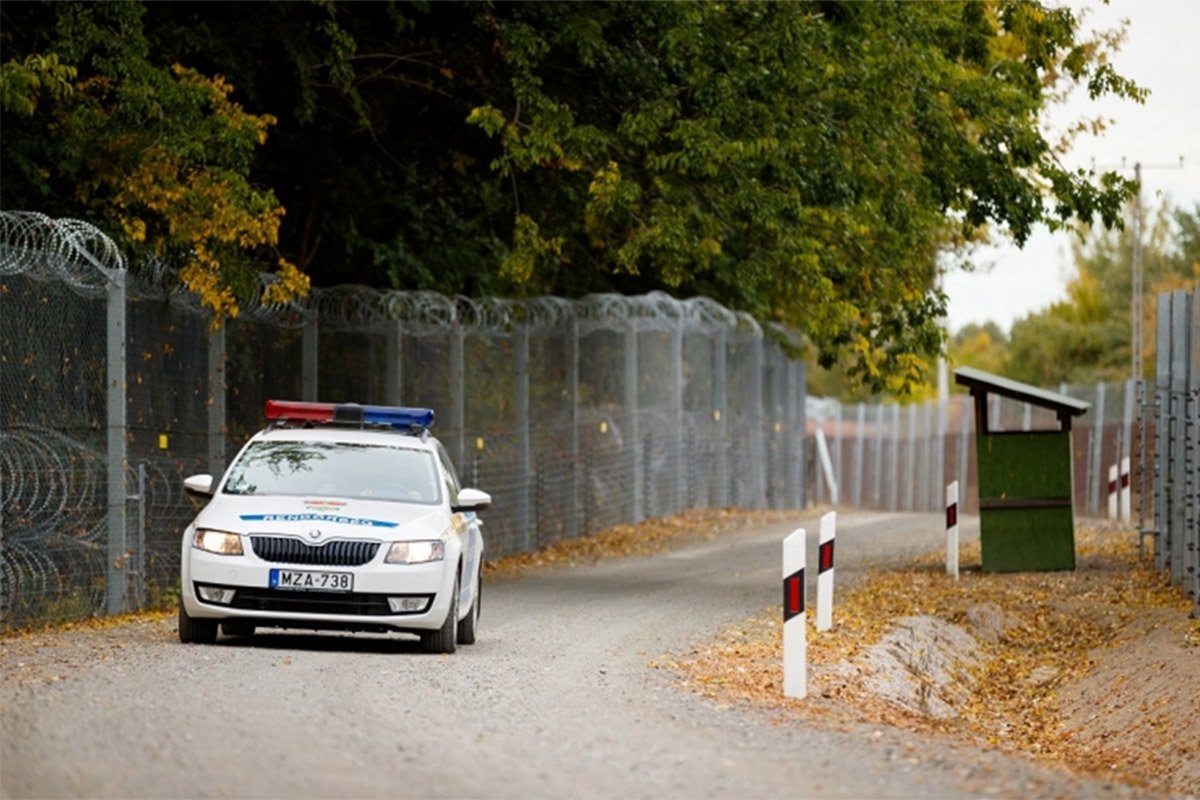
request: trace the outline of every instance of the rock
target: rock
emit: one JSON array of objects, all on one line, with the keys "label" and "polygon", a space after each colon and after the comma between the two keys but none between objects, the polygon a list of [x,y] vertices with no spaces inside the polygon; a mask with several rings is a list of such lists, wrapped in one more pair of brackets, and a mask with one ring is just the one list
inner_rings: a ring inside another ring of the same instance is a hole
[{"label": "rock", "polygon": [[964,628],[931,616],[913,616],[899,619],[895,628],[868,650],[864,658],[867,689],[909,710],[943,720],[956,716],[955,706],[968,698],[967,669],[980,661],[979,644]]}]

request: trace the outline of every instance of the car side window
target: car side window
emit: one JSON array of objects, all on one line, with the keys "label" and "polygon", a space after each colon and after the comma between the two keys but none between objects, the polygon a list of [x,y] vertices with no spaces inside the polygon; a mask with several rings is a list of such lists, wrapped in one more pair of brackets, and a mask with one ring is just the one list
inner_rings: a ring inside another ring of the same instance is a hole
[{"label": "car side window", "polygon": [[438,441],[436,449],[438,458],[442,465],[449,499],[452,504],[456,501],[460,487],[459,480],[453,465],[443,445]]}]

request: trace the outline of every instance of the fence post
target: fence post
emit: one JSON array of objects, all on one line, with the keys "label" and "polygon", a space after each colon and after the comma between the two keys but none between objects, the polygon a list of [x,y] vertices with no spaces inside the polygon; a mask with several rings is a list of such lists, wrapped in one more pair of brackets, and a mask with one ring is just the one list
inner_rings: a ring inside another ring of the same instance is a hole
[{"label": "fence post", "polygon": [[515,333],[515,396],[514,401],[517,431],[517,496],[516,523],[521,551],[528,551],[533,540],[530,529],[532,521],[530,510],[531,459],[529,406],[529,329],[527,321],[521,321]]},{"label": "fence post", "polygon": [[1163,293],[1158,296],[1157,317],[1158,345],[1156,355],[1155,397],[1154,466],[1152,481],[1152,493],[1153,497],[1152,520],[1154,535],[1154,551],[1156,568],[1162,570],[1169,564],[1169,523],[1166,511],[1167,493],[1164,489],[1164,478],[1169,478],[1169,472],[1166,466],[1170,439],[1168,435],[1170,386],[1169,377],[1171,362],[1170,353],[1172,341],[1170,335],[1163,337],[1162,331],[1170,331],[1172,295]]},{"label": "fence post", "polygon": [[451,451],[455,464],[463,463],[465,452],[465,386],[464,363],[464,332],[463,325],[456,312],[455,319],[451,324],[450,339],[450,404],[448,425],[452,439],[450,443]]},{"label": "fence post", "polygon": [[1097,382],[1096,389],[1095,415],[1092,420],[1092,429],[1094,434],[1090,441],[1091,446],[1087,503],[1088,512],[1093,516],[1098,516],[1100,512],[1099,491],[1102,480],[1102,458],[1103,430],[1105,414],[1105,386],[1104,382]]},{"label": "fence post", "polygon": [[852,503],[855,507],[860,507],[862,503],[862,491],[864,466],[864,447],[866,407],[861,401],[856,407],[856,433],[853,462]]},{"label": "fence post", "polygon": [[803,508],[807,506],[806,461],[807,419],[807,402],[806,364],[801,361],[795,361],[799,391],[795,400],[797,413],[797,424],[796,428],[797,444],[795,456],[798,467],[797,486],[797,508]]},{"label": "fence post", "polygon": [[227,322],[223,322],[215,329],[210,328],[207,353],[207,384],[209,394],[207,412],[207,452],[208,470],[216,481],[224,474],[226,451],[226,400],[227,396],[226,377],[226,340]]},{"label": "fence post", "polygon": [[684,458],[683,364],[683,326],[686,320],[681,307],[678,317],[670,333],[670,363],[671,374],[670,397],[672,420],[671,470],[674,475],[673,486],[673,513],[678,513],[686,508],[687,485]]},{"label": "fence post", "polygon": [[656,516],[659,512],[658,502],[654,472],[650,467],[653,462],[653,431],[648,431],[641,443],[643,452],[642,460],[643,468],[642,473],[644,484],[642,496],[643,502],[643,512],[646,517]]},{"label": "fence post", "polygon": [[579,412],[579,337],[579,321],[576,313],[572,313],[570,319],[570,331],[568,337],[568,401],[570,405],[570,433],[569,438],[571,479],[570,477],[568,512],[566,516],[565,536],[569,539],[576,538],[579,534],[579,523],[577,509],[579,508],[581,471],[580,465]]},{"label": "fence post", "polygon": [[128,609],[127,584],[127,505],[128,491],[126,483],[127,460],[127,435],[126,344],[127,340],[126,271],[110,269],[107,273],[106,302],[106,369],[107,543],[106,604],[108,614],[122,614]]},{"label": "fence post", "polygon": [[835,502],[841,502],[842,487],[845,485],[844,470],[843,447],[843,406],[839,400],[835,405],[835,421],[833,462],[836,490],[834,494]]},{"label": "fence post", "polygon": [[726,327],[722,326],[717,329],[713,352],[713,368],[714,374],[712,399],[715,447],[715,504],[719,509],[731,505],[729,461],[729,444],[727,434],[727,356],[728,334]]},{"label": "fence post", "polygon": [[1200,618],[1200,287],[1192,291],[1188,327],[1190,335],[1187,381],[1189,387],[1187,398],[1191,405],[1190,412],[1186,414],[1187,430],[1187,441],[1185,450],[1190,456],[1189,463],[1185,467],[1185,474],[1190,477],[1191,490],[1188,494],[1189,513],[1186,522],[1187,546],[1190,559],[1191,595],[1193,600],[1192,619]]},{"label": "fence post", "polygon": [[933,504],[931,509],[929,499],[931,490],[936,492],[939,487],[937,481],[932,480],[933,406],[930,401],[924,401],[921,405],[920,415],[921,421],[921,466],[919,472],[920,478],[917,504],[914,510],[921,511],[937,509],[937,505]]},{"label": "fence post", "polygon": [[883,468],[885,453],[885,405],[880,403],[875,406],[876,412],[876,432],[874,448],[874,463],[873,484],[871,490],[872,507],[881,508],[884,502],[883,491]]},{"label": "fence post", "polygon": [[315,308],[309,311],[302,330],[301,386],[301,399],[307,401],[318,401],[319,335],[319,320]]},{"label": "fence post", "polygon": [[1192,297],[1185,290],[1172,291],[1173,298],[1170,333],[1171,341],[1170,387],[1172,414],[1171,439],[1171,459],[1172,473],[1169,479],[1171,493],[1168,524],[1171,534],[1170,563],[1172,582],[1187,590],[1185,582],[1186,547],[1189,536],[1186,526],[1188,497],[1190,478],[1188,467],[1191,460],[1189,434],[1189,361],[1190,329]]},{"label": "fence post", "polygon": [[644,467],[641,456],[641,439],[639,429],[638,385],[638,326],[636,317],[631,314],[624,335],[624,390],[623,407],[628,420],[624,447],[630,454],[631,464],[632,489],[628,499],[627,522],[634,525],[643,519],[642,474]]},{"label": "fence post", "polygon": [[750,382],[751,394],[750,402],[751,432],[751,496],[750,508],[763,508],[765,504],[765,472],[764,465],[766,460],[764,406],[764,338],[761,332],[751,340],[751,367],[752,377]]},{"label": "fence post", "polygon": [[799,421],[801,417],[799,406],[800,378],[798,362],[786,358],[785,363],[787,378],[787,385],[784,399],[787,437],[787,462],[786,466],[787,484],[785,495],[785,507],[802,508],[801,459],[805,432]]},{"label": "fence post", "polygon": [[899,404],[892,404],[892,438],[891,479],[888,484],[888,506],[890,510],[898,510],[899,502],[900,452],[900,437],[901,433],[900,408]]},{"label": "fence post", "polygon": [[915,403],[910,403],[907,408],[908,428],[906,459],[905,501],[904,510],[909,511],[914,511],[914,494],[916,478],[916,449],[917,408]]},{"label": "fence post", "polygon": [[1133,456],[1133,419],[1134,387],[1135,381],[1127,379],[1124,383],[1124,397],[1121,409],[1121,419],[1124,436],[1121,440],[1121,452],[1117,452],[1117,458]]},{"label": "fence post", "polygon": [[935,447],[935,461],[934,474],[935,478],[932,482],[933,501],[933,507],[935,510],[939,499],[938,495],[946,482],[946,464],[945,449],[948,420],[948,398],[943,394],[937,402],[937,435]]}]

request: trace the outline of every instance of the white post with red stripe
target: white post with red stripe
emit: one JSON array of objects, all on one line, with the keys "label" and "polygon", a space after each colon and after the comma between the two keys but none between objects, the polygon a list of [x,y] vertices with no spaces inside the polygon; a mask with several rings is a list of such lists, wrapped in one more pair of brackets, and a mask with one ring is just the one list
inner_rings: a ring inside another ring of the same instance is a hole
[{"label": "white post with red stripe", "polygon": [[806,624],[805,599],[806,530],[799,528],[783,540],[783,655],[784,693],[786,697],[803,698],[807,695],[806,674]]},{"label": "white post with red stripe", "polygon": [[1108,501],[1107,506],[1108,518],[1112,519],[1116,519],[1118,515],[1119,481],[1118,480],[1118,464],[1110,464],[1108,471]]},{"label": "white post with red stripe", "polygon": [[832,626],[832,617],[834,578],[834,543],[837,513],[831,511],[822,517],[820,521],[818,555],[817,598],[816,631],[828,631]]},{"label": "white post with red stripe", "polygon": [[1129,522],[1131,518],[1131,487],[1130,480],[1131,462],[1129,456],[1124,456],[1120,462],[1120,488],[1119,497],[1120,519],[1124,522]]},{"label": "white post with red stripe", "polygon": [[946,528],[947,532],[946,549],[946,573],[956,580],[959,578],[959,533],[958,518],[959,484],[957,480],[949,484],[946,489]]}]

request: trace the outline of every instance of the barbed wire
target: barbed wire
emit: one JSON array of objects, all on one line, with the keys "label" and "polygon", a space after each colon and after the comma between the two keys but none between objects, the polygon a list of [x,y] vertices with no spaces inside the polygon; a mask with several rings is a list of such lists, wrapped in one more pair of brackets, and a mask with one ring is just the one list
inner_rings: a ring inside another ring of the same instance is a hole
[{"label": "barbed wire", "polygon": [[114,273],[126,271],[124,256],[111,238],[90,224],[73,219],[54,219],[37,212],[0,212],[0,275],[25,274],[38,281],[60,281],[78,293],[88,296],[101,294]]},{"label": "barbed wire", "polygon": [[[317,320],[322,329],[337,331],[378,331],[400,323],[406,336],[438,335],[457,325],[465,332],[507,335],[522,328],[532,331],[553,329],[577,320],[584,331],[615,326],[643,331],[667,331],[685,326],[689,333],[722,329],[760,339],[764,331],[749,313],[733,311],[706,297],[679,299],[658,291],[638,296],[597,294],[574,300],[558,297],[514,298],[449,296],[427,291],[382,290],[359,285],[312,289],[308,297],[284,304],[263,302],[266,289],[278,281],[275,275],[260,272],[256,295],[240,303],[240,317],[295,329]],[[125,259],[115,242],[94,225],[74,219],[53,219],[39,212],[0,211],[0,275],[26,274],[38,280],[60,280],[85,295],[101,293],[112,272],[126,270]],[[199,315],[207,314],[196,295],[179,284],[177,267],[163,258],[147,257],[139,259],[129,271],[127,290],[131,299],[163,299]]]}]

